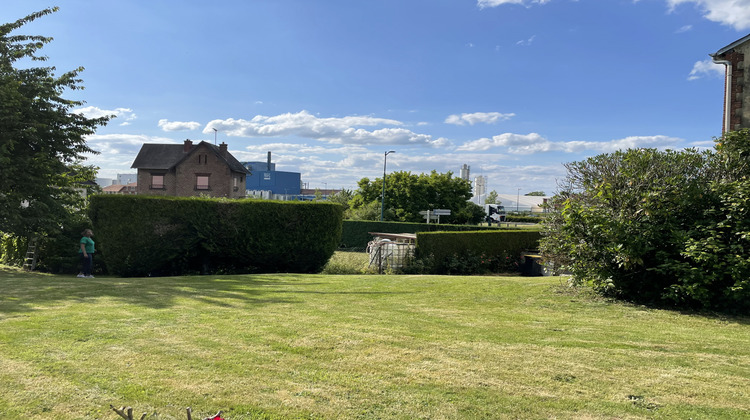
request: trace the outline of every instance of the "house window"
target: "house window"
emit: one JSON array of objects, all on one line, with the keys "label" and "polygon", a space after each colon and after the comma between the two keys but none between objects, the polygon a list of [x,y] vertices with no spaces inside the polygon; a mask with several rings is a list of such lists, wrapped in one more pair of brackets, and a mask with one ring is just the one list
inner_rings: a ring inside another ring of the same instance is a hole
[{"label": "house window", "polygon": [[210,175],[200,174],[196,176],[196,185],[195,189],[198,190],[209,190],[209,181]]},{"label": "house window", "polygon": [[164,174],[151,174],[150,190],[151,189],[163,189],[165,188],[164,181]]},{"label": "house window", "polygon": [[198,164],[207,164],[207,160],[208,156],[207,154],[199,154],[198,157]]}]

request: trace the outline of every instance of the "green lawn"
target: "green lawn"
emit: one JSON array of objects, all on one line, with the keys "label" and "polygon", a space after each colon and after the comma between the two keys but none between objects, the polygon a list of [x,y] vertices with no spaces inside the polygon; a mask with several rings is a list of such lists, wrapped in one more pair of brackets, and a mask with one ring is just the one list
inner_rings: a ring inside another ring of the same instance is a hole
[{"label": "green lawn", "polygon": [[148,419],[185,419],[185,407],[192,406],[195,419],[224,410],[227,419],[340,418],[383,419],[478,419],[482,418],[559,419],[723,419],[747,418],[750,407],[750,327],[747,319],[703,316],[625,305],[563,290],[558,278],[341,275],[237,275],[169,278],[80,278],[24,273],[0,267],[0,419],[118,419],[108,406],[133,406],[136,413],[149,412]]}]

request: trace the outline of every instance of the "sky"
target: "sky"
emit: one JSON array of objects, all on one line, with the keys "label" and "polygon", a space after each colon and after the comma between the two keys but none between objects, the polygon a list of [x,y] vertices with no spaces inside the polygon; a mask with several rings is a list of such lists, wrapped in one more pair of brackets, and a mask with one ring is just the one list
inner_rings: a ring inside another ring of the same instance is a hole
[{"label": "sky", "polygon": [[[181,143],[186,139],[228,144],[230,152],[241,161],[265,161],[269,150],[277,170],[299,172],[308,188],[357,188],[357,180],[382,178],[385,162],[387,171],[409,171],[415,174],[452,171],[457,177],[463,164],[469,165],[471,176],[487,176],[487,190],[509,195],[540,190],[551,196],[566,173],[564,164],[599,154],[635,147],[672,148],[711,147],[722,130],[724,67],[712,63],[709,55],[750,33],[750,0],[218,0],[210,2],[195,0],[58,0],[59,11],[24,26],[13,34],[52,36],[54,40],[41,51],[59,74],[82,66],[83,91],[67,91],[64,97],[86,101],[74,111],[88,116],[117,115],[86,142],[101,154],[89,156],[86,163],[100,167],[99,177],[114,178],[119,173],[134,173],[130,166],[143,143]],[[34,0],[3,0],[0,22],[11,22],[56,4]]]}]

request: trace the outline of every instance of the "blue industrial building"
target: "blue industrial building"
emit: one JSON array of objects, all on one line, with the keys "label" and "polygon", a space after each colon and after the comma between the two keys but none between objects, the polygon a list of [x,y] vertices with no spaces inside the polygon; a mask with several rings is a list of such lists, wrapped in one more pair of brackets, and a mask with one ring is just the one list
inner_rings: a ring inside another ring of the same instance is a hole
[{"label": "blue industrial building", "polygon": [[[268,158],[266,162],[242,162],[244,167],[250,170],[251,174],[246,177],[246,189],[250,195],[260,195],[264,198],[289,199],[297,198],[300,194],[301,190],[301,174],[296,172],[275,171],[275,163],[271,163],[271,152],[268,152]],[[273,197],[275,196],[285,196],[283,197]]]}]

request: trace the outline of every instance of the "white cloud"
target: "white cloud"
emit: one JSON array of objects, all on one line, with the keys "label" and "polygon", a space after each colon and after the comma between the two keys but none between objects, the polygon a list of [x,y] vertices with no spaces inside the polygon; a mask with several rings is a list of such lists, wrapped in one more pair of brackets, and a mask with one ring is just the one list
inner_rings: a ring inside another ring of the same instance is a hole
[{"label": "white cloud", "polygon": [[721,64],[716,64],[710,58],[705,60],[696,62],[693,67],[688,77],[688,80],[696,80],[701,78],[705,76],[712,77],[724,77],[725,71],[725,66]]},{"label": "white cloud", "polygon": [[200,128],[201,124],[193,121],[189,122],[181,122],[175,121],[171,122],[166,119],[160,119],[158,122],[158,126],[164,131],[170,132],[173,131],[191,131]]},{"label": "white cloud", "polygon": [[[750,0],[666,0],[669,9],[673,10],[678,6],[682,4],[691,3],[701,11],[705,19],[725,25],[730,26],[739,31],[750,29]],[[529,7],[533,5],[543,5],[548,3],[552,0],[477,0],[477,4],[480,9],[497,7],[508,4],[515,4]],[[681,28],[682,31],[691,29],[688,26]],[[638,0],[632,1],[637,4]]]},{"label": "white cloud", "polygon": [[527,150],[538,147],[540,145],[550,145],[549,141],[545,139],[537,133],[532,133],[525,135],[509,133],[505,133],[491,138],[483,138],[469,142],[457,148],[456,151],[485,151],[497,147],[507,147],[511,153],[515,153],[526,154],[518,150],[522,149]]},{"label": "white cloud", "polygon": [[527,6],[527,7],[533,4],[545,4],[552,0],[477,0],[477,4],[480,9],[491,7],[497,7],[506,4],[517,4]]},{"label": "white cloud", "polygon": [[524,46],[528,46],[532,44],[536,36],[535,34],[528,39],[526,40],[521,40],[516,43],[516,45]]},{"label": "white cloud", "polygon": [[87,142],[92,142],[96,143],[101,142],[108,142],[120,144],[140,145],[146,143],[181,143],[173,139],[162,137],[157,137],[145,135],[129,134],[94,134],[86,137]]},{"label": "white cloud", "polygon": [[689,31],[692,30],[693,26],[691,25],[685,25],[674,32],[676,33],[684,33]]},{"label": "white cloud", "polygon": [[671,10],[684,3],[692,3],[701,10],[706,19],[725,25],[730,26],[739,31],[750,29],[750,0],[666,0]]},{"label": "white cloud", "polygon": [[700,150],[704,150],[711,149],[715,148],[716,144],[715,141],[711,140],[706,140],[708,141],[695,141],[690,143],[689,146]]},{"label": "white cloud", "polygon": [[137,117],[131,108],[117,108],[113,110],[107,110],[92,106],[87,107],[79,108],[72,110],[73,113],[77,113],[83,115],[88,118],[97,118],[114,115],[117,118],[124,121],[118,125],[122,126],[126,126],[131,124],[131,121],[135,120]]},{"label": "white cloud", "polygon": [[474,113],[464,113],[460,115],[455,114],[448,116],[444,122],[448,124],[463,125],[467,124],[472,125],[479,123],[492,124],[502,121],[508,120],[516,115],[513,113],[504,114],[497,112],[491,112],[487,113],[479,112]]},{"label": "white cloud", "polygon": [[172,139],[145,135],[121,134],[95,134],[86,137],[86,141],[91,148],[101,153],[97,155],[87,155],[86,163],[103,168],[99,172],[99,177],[114,178],[117,173],[131,173],[135,171],[130,168],[139,150],[144,143],[167,143],[176,144],[181,142]]},{"label": "white cloud", "polygon": [[[297,113],[288,113],[275,116],[268,116],[258,115],[250,120],[238,119],[214,120],[208,123],[202,133],[212,133],[214,129],[229,136],[246,137],[267,137],[294,136],[322,141],[334,144],[355,144],[366,145],[371,144],[406,145],[410,144],[440,147],[447,145],[449,141],[441,138],[434,141],[430,135],[416,133],[412,131],[401,127],[403,123],[396,120],[364,116],[349,116],[337,118],[319,118],[304,110]],[[387,126],[371,130],[361,128],[368,127]]]},{"label": "white cloud", "polygon": [[505,133],[491,138],[484,138],[472,141],[458,147],[456,151],[485,151],[495,148],[507,148],[508,153],[520,155],[548,152],[580,153],[586,151],[592,151],[601,153],[632,148],[640,148],[645,147],[662,148],[676,145],[681,139],[659,135],[655,136],[631,136],[626,138],[604,142],[580,141],[554,142],[548,140],[537,133],[521,134]]}]

